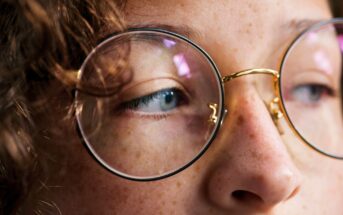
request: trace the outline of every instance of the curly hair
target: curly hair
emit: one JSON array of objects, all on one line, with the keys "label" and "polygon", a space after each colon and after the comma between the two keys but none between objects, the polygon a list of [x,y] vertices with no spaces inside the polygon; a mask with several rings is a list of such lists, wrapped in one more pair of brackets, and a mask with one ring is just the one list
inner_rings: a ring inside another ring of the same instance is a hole
[{"label": "curly hair", "polygon": [[120,15],[119,9],[124,6],[124,2],[109,0],[102,1],[92,0],[57,0],[53,1],[37,0],[1,0],[0,5],[0,28],[3,33],[0,38],[0,118],[1,122],[0,127],[0,214],[8,214],[19,213],[21,205],[29,195],[43,166],[37,152],[35,140],[35,120],[33,115],[43,108],[47,101],[41,96],[37,96],[36,92],[44,92],[45,98],[49,98],[46,90],[52,80],[58,80],[66,88],[75,86],[76,82],[70,72],[79,68],[84,58],[97,43],[102,38],[109,32],[122,31],[125,27]]}]

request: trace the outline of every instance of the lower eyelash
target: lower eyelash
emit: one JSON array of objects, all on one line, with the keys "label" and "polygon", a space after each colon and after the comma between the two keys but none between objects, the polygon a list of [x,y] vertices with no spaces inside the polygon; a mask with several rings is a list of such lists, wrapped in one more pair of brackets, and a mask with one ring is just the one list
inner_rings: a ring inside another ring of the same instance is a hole
[{"label": "lower eyelash", "polygon": [[122,114],[127,114],[133,116],[137,116],[141,118],[148,119],[159,120],[163,120],[169,117],[171,115],[167,113],[164,113],[154,114],[148,113],[138,112],[134,110],[130,109],[125,109],[120,112]]}]

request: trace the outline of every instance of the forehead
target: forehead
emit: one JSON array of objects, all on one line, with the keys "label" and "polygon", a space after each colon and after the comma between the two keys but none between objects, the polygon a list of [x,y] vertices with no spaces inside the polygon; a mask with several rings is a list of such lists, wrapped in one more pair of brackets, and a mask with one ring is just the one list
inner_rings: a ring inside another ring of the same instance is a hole
[{"label": "forehead", "polygon": [[[329,6],[327,0],[257,0],[239,0],[241,1],[233,0],[128,0],[126,6],[126,14],[129,21],[148,20],[160,19],[164,21],[183,22],[190,22],[197,24],[206,25],[208,22],[215,21],[219,24],[223,22],[233,25],[234,23],[251,22],[258,23],[258,21],[265,19],[269,19],[269,21],[279,21],[285,18],[291,19],[296,17],[301,18],[308,18],[308,16],[316,17],[317,16],[329,15]],[[208,21],[203,23],[204,18]]]},{"label": "forehead", "polygon": [[244,34],[250,36],[257,35],[260,37],[273,33],[283,33],[282,28],[285,32],[289,27],[294,28],[303,28],[310,23],[302,22],[302,20],[318,20],[327,19],[331,17],[328,1],[326,0],[251,0],[153,0],[128,0],[125,9],[125,17],[129,25],[144,24],[161,24],[173,26],[186,26],[193,30],[199,34],[208,34],[215,32],[218,36],[223,37],[238,34],[244,38]]},{"label": "forehead", "polygon": [[[239,0],[241,1],[233,0],[128,0],[125,9],[125,18],[128,23],[129,27],[142,25],[153,26],[171,26],[175,31],[180,30],[178,33],[185,34],[206,49],[212,56],[217,50],[226,50],[221,56],[222,59],[216,59],[217,63],[225,58],[240,65],[243,58],[246,65],[241,65],[244,67],[260,66],[255,63],[263,59],[254,59],[254,56],[269,56],[284,43],[288,43],[303,29],[312,23],[320,20],[327,19],[331,17],[329,6],[327,0]],[[247,52],[251,52],[253,49],[255,54],[251,56],[250,62],[246,59]],[[229,54],[235,53],[234,56]]]}]

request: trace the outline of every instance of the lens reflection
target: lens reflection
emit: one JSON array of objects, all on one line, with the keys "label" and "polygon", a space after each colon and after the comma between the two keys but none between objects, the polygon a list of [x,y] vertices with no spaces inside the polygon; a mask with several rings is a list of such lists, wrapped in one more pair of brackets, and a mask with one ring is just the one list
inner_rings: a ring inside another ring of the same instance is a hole
[{"label": "lens reflection", "polygon": [[334,24],[329,23],[315,27],[303,34],[293,45],[289,50],[284,61],[281,74],[281,89],[284,107],[291,122],[295,129],[302,138],[314,148],[326,154],[336,157],[343,158],[343,144],[342,139],[343,135],[342,110],[342,43],[343,24],[338,22]]},{"label": "lens reflection", "polygon": [[[222,113],[222,91],[219,77],[210,61],[200,50],[184,39],[161,32],[131,32],[114,37],[100,45],[85,63],[79,79],[85,82],[94,76],[104,86],[111,86],[111,79],[107,80],[104,76],[98,77],[99,73],[95,72],[100,68],[101,72],[106,74],[106,69],[112,66],[108,63],[117,61],[117,51],[129,48],[126,71],[117,76],[118,81],[125,78],[119,78],[128,74],[131,80],[121,85],[117,93],[110,96],[96,96],[78,92],[76,97],[79,107],[77,118],[81,132],[90,151],[110,170],[125,177],[141,179],[159,177],[175,172],[192,162],[206,147],[220,123],[211,121],[213,111],[209,105],[214,103],[218,105],[217,113]],[[104,87],[104,92],[108,88]]]}]

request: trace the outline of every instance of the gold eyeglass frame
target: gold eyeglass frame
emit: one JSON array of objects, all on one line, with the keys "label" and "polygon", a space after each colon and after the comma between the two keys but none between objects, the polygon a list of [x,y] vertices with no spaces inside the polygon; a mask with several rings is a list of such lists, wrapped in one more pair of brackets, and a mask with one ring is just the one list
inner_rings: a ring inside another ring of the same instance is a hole
[{"label": "gold eyeglass frame", "polygon": [[[216,124],[210,138],[199,153],[185,165],[179,168],[158,176],[148,177],[139,177],[128,175],[115,169],[106,163],[94,150],[88,141],[87,136],[84,132],[81,123],[79,115],[81,113],[76,113],[77,128],[82,140],[88,151],[99,164],[112,173],[123,178],[136,181],[149,181],[158,180],[177,174],[191,165],[203,155],[215,138],[219,130],[227,112],[224,103],[224,84],[225,84],[237,78],[249,75],[256,74],[271,75],[273,79],[274,97],[270,103],[266,105],[276,126],[281,134],[283,133],[282,129],[278,126],[278,120],[284,118],[292,132],[309,147],[320,153],[329,157],[342,160],[343,157],[333,155],[325,152],[313,145],[305,139],[295,127],[291,121],[283,103],[281,88],[281,77],[284,64],[291,50],[303,35],[318,29],[323,26],[330,24],[343,24],[343,18],[337,18],[318,23],[305,30],[298,35],[289,46],[284,55],[281,61],[280,68],[280,72],[272,69],[262,68],[249,69],[241,71],[222,77],[214,61],[207,52],[191,40],[177,33],[161,29],[151,28],[130,29],[127,31],[114,35],[100,43],[86,58],[78,72],[78,78],[80,79],[87,63],[96,52],[98,48],[106,45],[106,44],[123,35],[138,34],[158,34],[177,39],[182,41],[190,45],[203,55],[211,66],[215,77],[217,79],[220,96],[219,104],[215,103],[207,104],[212,111],[209,121]],[[75,98],[78,98],[78,93],[85,92],[81,89],[77,89],[75,93]]]}]

